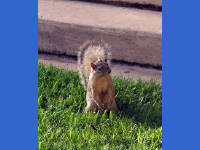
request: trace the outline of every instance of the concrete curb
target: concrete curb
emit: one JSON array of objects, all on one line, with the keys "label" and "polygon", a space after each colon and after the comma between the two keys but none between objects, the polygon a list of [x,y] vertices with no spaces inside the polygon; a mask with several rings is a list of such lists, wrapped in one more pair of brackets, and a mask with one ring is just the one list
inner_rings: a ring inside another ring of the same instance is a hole
[{"label": "concrete curb", "polygon": [[135,31],[123,31],[111,29],[102,29],[94,27],[89,27],[77,25],[62,23],[52,21],[38,20],[38,44],[39,52],[50,53],[65,55],[76,56],[80,46],[87,40],[102,40],[102,39],[112,46],[112,56],[114,60],[123,61],[133,63],[145,64],[149,64],[153,66],[162,66],[162,51],[161,53],[162,45],[162,39],[161,35],[148,33],[143,33]]}]

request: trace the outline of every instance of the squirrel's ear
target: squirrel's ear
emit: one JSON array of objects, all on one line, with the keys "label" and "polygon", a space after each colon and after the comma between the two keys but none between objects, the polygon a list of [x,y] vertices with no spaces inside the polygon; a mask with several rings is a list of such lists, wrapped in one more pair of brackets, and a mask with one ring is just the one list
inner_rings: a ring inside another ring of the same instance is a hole
[{"label": "squirrel's ear", "polygon": [[100,58],[98,58],[98,61],[102,62],[102,59]]},{"label": "squirrel's ear", "polygon": [[94,70],[96,67],[97,66],[93,63],[91,63],[91,66]]}]

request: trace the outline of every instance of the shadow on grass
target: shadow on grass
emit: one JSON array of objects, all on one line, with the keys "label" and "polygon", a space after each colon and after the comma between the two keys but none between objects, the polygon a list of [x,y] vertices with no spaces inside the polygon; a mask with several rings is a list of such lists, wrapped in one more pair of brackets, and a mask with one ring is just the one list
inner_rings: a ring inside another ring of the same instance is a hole
[{"label": "shadow on grass", "polygon": [[162,124],[162,90],[161,85],[159,85],[152,81],[153,82],[143,82],[140,80],[133,82],[126,80],[125,81],[121,79],[115,77],[114,82],[115,89],[116,95],[116,101],[119,107],[121,113],[120,116],[122,117],[126,117],[131,119],[137,123],[141,123],[151,127],[160,127]]}]

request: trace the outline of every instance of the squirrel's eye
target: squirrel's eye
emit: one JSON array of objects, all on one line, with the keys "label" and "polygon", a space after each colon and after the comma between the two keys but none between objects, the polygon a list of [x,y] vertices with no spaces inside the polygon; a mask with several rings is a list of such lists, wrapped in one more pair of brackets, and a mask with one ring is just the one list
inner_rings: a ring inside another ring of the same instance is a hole
[{"label": "squirrel's eye", "polygon": [[102,68],[98,68],[98,71],[102,71]]}]

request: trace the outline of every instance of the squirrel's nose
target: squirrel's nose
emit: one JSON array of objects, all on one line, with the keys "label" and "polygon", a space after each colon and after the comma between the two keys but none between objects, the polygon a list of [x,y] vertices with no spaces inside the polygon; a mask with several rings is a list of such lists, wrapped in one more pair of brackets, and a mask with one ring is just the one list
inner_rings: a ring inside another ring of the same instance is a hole
[{"label": "squirrel's nose", "polygon": [[110,70],[109,68],[108,73],[111,73],[111,69]]}]

